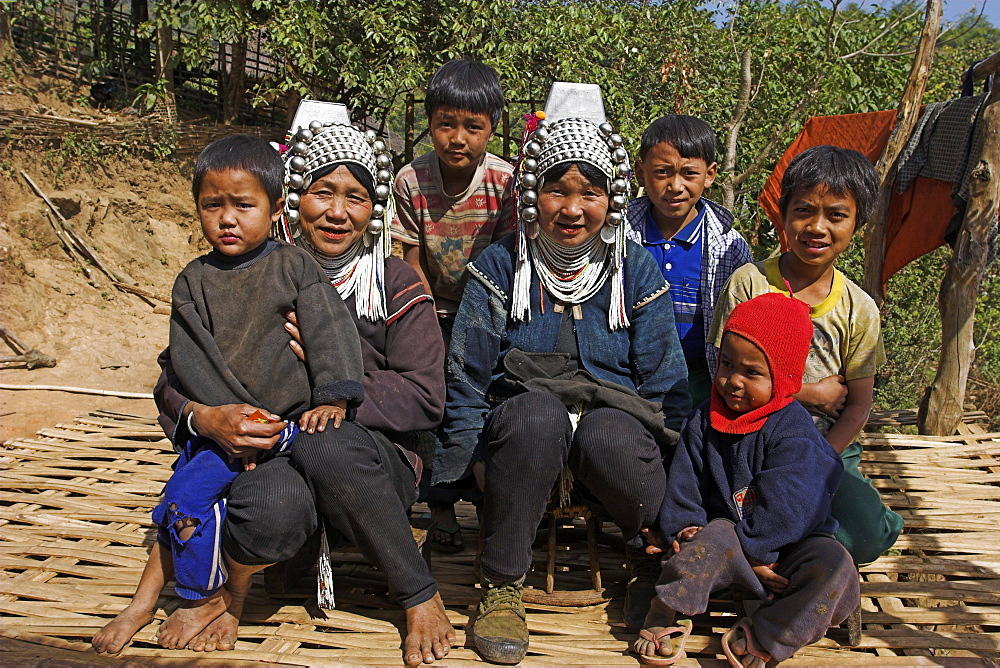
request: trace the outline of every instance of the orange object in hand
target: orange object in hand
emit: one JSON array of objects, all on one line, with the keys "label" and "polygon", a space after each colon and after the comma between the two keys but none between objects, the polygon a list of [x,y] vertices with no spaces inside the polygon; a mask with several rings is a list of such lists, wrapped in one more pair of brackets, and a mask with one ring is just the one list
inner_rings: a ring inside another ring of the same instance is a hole
[{"label": "orange object in hand", "polygon": [[253,421],[260,423],[275,423],[281,420],[273,420],[259,410],[255,410],[252,414],[247,415],[247,419]]}]

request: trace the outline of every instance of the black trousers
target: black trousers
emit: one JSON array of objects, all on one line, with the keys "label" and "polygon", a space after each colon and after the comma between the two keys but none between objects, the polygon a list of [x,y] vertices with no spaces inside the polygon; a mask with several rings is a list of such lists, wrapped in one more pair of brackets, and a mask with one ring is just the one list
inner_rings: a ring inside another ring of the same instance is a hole
[{"label": "black trousers", "polygon": [[390,589],[405,609],[427,601],[437,592],[437,585],[413,541],[406,511],[416,498],[415,476],[407,461],[384,436],[347,421],[339,428],[297,436],[290,455],[282,454],[237,477],[231,487],[222,543],[227,554],[237,562],[246,565],[265,565],[292,558],[317,528],[317,513],[358,546],[362,554],[387,576]]},{"label": "black trousers", "polygon": [[484,428],[486,476],[483,510],[484,545],[481,560],[482,573],[492,581],[518,580],[531,567],[531,544],[554,485],[565,463],[573,471],[575,483],[604,507],[621,530],[626,541],[641,543],[640,528],[654,525],[665,491],[665,472],[658,444],[634,417],[618,409],[600,408],[583,414],[574,433],[566,409],[555,396],[543,392],[528,392],[509,399],[491,413]]}]

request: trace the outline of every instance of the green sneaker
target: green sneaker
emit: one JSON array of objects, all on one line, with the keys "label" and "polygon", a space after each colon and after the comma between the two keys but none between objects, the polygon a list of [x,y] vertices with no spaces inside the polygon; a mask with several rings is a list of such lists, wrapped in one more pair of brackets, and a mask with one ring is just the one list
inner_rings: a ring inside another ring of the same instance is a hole
[{"label": "green sneaker", "polygon": [[515,582],[495,583],[482,579],[483,594],[479,604],[477,617],[472,633],[475,644],[483,659],[490,662],[504,664],[517,664],[524,658],[528,645],[528,633],[525,610],[522,599],[524,577]]}]

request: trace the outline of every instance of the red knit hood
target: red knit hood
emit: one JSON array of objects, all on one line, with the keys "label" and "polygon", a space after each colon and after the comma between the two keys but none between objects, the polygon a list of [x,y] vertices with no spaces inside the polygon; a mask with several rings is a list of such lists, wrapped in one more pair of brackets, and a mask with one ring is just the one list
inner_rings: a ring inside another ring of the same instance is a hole
[{"label": "red knit hood", "polygon": [[755,344],[764,354],[770,368],[772,384],[771,398],[765,405],[745,413],[736,412],[729,408],[713,381],[711,392],[710,419],[712,427],[723,433],[744,434],[752,433],[761,429],[769,416],[789,404],[800,389],[813,334],[813,326],[810,316],[810,308],[806,303],[773,291],[736,305],[728,319],[722,333],[733,332]]}]

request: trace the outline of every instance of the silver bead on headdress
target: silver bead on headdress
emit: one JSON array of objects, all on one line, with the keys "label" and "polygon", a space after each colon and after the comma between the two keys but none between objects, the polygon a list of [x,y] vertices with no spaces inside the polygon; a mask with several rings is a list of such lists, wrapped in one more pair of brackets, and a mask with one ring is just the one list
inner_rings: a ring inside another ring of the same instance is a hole
[{"label": "silver bead on headdress", "polygon": [[[286,173],[285,180],[286,190],[284,222],[276,234],[286,241],[304,246],[313,253],[328,273],[343,274],[346,278],[338,283],[338,275],[330,276],[344,299],[355,293],[358,316],[376,320],[385,318],[384,261],[391,253],[391,239],[389,228],[394,215],[394,203],[391,195],[392,171],[392,157],[385,143],[371,130],[363,131],[351,125],[346,107],[333,103],[318,103],[326,106],[317,109],[317,101],[302,102],[293,122],[289,145],[285,158]],[[331,165],[353,163],[359,165],[371,175],[374,185],[374,197],[371,218],[358,243],[337,258],[324,258],[301,236],[299,207],[302,194],[308,190],[317,171]],[[309,111],[327,120],[311,120],[303,127],[299,118],[307,102]]]},{"label": "silver bead on headdress", "polygon": [[[613,329],[627,327],[629,323],[623,300],[623,266],[626,249],[625,212],[630,193],[629,177],[631,170],[623,139],[606,120],[600,88],[596,85],[555,82],[550,91],[544,113],[528,116],[520,155],[518,159],[515,192],[518,199],[518,265],[515,275],[513,315],[517,319],[527,319],[530,314],[528,295],[530,280],[527,256],[536,254],[536,242],[539,232],[537,203],[545,172],[557,165],[569,162],[585,162],[594,166],[607,176],[610,184],[609,211],[606,222],[599,233],[600,241],[609,248],[592,248],[590,252],[595,266],[587,271],[609,271],[612,282],[612,308],[609,314],[609,326]],[[543,278],[544,267],[536,267],[536,272]]]}]

